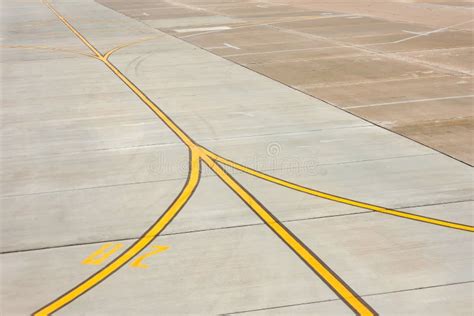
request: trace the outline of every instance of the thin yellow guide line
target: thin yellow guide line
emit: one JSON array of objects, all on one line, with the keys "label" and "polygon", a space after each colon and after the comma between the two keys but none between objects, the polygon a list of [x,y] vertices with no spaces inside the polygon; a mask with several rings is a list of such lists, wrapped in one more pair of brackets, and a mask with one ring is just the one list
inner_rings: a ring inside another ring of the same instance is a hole
[{"label": "thin yellow guide line", "polygon": [[264,180],[292,189],[298,191],[329,200],[337,202],[382,213],[431,224],[470,232],[474,232],[474,227],[468,225],[446,221],[414,214],[378,206],[334,195],[305,187],[280,179],[244,166],[217,155],[203,148],[203,149],[211,158],[228,166]]},{"label": "thin yellow guide line", "polygon": [[169,127],[181,140],[188,148],[192,149],[197,147],[194,141],[169,118],[159,107],[142,92],[139,88],[117,69],[112,63],[104,59],[103,62],[111,69],[113,73],[123,81],[140,99],[143,102]]},{"label": "thin yellow guide line", "polygon": [[138,44],[155,39],[156,39],[163,36],[154,36],[152,37],[148,37],[122,44],[110,50],[103,55],[105,59],[107,59],[108,60],[110,56],[119,50],[134,45]]},{"label": "thin yellow guide line", "polygon": [[55,8],[51,5],[49,0],[42,0],[42,3],[48,7],[58,18],[60,20],[68,27],[70,31],[74,33],[94,54],[98,57],[103,57],[103,55],[91,44],[67,21]]},{"label": "thin yellow guide line", "polygon": [[19,49],[44,50],[58,52],[62,52],[67,53],[74,54],[86,57],[98,59],[97,56],[86,53],[81,52],[70,49],[59,48],[53,47],[44,46],[36,45],[0,45],[0,47],[6,48]]}]

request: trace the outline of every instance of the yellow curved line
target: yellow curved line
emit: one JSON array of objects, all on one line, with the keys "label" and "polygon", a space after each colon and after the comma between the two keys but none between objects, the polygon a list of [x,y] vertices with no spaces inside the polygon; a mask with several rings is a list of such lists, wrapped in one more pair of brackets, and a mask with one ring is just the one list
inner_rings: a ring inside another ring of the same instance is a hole
[{"label": "yellow curved line", "polygon": [[85,45],[118,77],[139,97],[141,101],[145,103],[163,122],[165,124],[171,129],[190,150],[197,148],[196,144],[192,141],[190,137],[173,122],[162,110],[131,81],[125,76],[99,51],[81,34],[52,6],[49,0],[42,0],[43,4],[47,6],[68,29]]},{"label": "yellow curved line", "polygon": [[67,49],[50,47],[46,46],[40,46],[20,45],[0,45],[0,47],[9,48],[11,48],[16,49],[14,48],[23,49],[32,49],[43,50],[56,51],[68,53],[75,54],[87,57],[98,59],[96,56],[89,54],[76,51]]},{"label": "yellow curved line", "polygon": [[264,180],[298,191],[322,198],[337,202],[382,213],[404,218],[423,222],[431,224],[470,232],[474,232],[474,227],[469,225],[445,221],[438,219],[432,218],[382,207],[354,200],[334,195],[298,185],[266,174],[234,162],[217,155],[204,148],[202,148],[211,158],[228,166]]},{"label": "yellow curved line", "polygon": [[312,269],[339,297],[359,315],[376,315],[376,313],[352,290],[320,259],[300,241],[281,223],[271,214],[250,194],[227,173],[207,155],[203,155],[202,159],[216,174],[220,179],[224,182],[253,210],[272,231],[276,234]]},{"label": "yellow curved line", "polygon": [[122,44],[110,50],[104,54],[104,58],[107,59],[114,53],[119,50],[124,48],[128,47],[158,38],[163,37],[163,35],[161,35],[157,36],[144,38],[134,41]]},{"label": "yellow curved line", "polygon": [[151,243],[164,229],[180,211],[192,195],[199,182],[200,176],[200,160],[198,155],[191,151],[191,161],[190,172],[186,183],[182,191],[156,223],[147,230],[143,236],[134,243],[118,257],[96,273],[68,292],[37,311],[32,315],[39,316],[49,315],[60,309],[88,291],[125,265],[130,260],[137,255]]}]

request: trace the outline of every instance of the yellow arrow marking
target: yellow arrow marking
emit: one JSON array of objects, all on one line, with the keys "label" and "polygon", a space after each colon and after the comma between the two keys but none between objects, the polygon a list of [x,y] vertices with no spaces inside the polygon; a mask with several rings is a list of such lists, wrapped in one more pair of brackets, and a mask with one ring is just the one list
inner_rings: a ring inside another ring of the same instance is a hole
[{"label": "yellow arrow marking", "polygon": [[81,262],[82,264],[91,265],[99,265],[102,263],[118,250],[123,247],[123,244],[118,243],[120,244],[106,243],[108,244],[105,244],[97,250],[92,253],[85,259]]},{"label": "yellow arrow marking", "polygon": [[155,245],[151,247],[155,249],[142,255],[136,258],[136,260],[131,263],[131,266],[137,268],[148,268],[148,266],[147,264],[143,264],[142,261],[147,258],[154,255],[167,250],[168,248],[169,250],[169,246],[167,246]]}]

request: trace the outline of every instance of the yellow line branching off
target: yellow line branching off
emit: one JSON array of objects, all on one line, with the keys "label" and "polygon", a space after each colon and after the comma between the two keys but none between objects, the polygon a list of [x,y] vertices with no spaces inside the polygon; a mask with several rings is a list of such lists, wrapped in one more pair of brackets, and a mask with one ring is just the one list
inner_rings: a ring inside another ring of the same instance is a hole
[{"label": "yellow line branching off", "polygon": [[295,184],[269,175],[264,173],[239,164],[230,160],[224,158],[213,153],[206,149],[202,149],[213,159],[223,164],[253,176],[300,192],[301,192],[336,202],[370,210],[377,212],[391,215],[435,225],[472,232],[474,232],[474,227],[469,225],[461,224],[423,216],[415,214],[382,207],[338,196],[320,191]]},{"label": "yellow line branching off", "polygon": [[164,36],[160,35],[156,35],[158,36],[148,37],[134,41],[122,44],[110,50],[104,54],[104,58],[107,59],[114,53],[121,49],[125,48],[138,44],[153,40]]},{"label": "yellow line branching off", "polygon": [[286,245],[304,261],[339,297],[358,315],[375,315],[374,310],[363,300],[319,258],[285,226],[274,216],[268,210],[228,173],[208,156],[204,155],[202,159],[227,186],[244,201],[269,228],[284,241]]}]

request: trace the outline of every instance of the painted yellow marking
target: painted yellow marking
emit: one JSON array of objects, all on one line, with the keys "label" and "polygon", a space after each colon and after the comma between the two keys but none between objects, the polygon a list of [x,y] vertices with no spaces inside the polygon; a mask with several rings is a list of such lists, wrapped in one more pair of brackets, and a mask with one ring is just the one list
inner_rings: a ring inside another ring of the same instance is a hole
[{"label": "painted yellow marking", "polygon": [[61,14],[50,4],[49,0],[42,0],[42,3],[48,7],[57,17],[64,24],[68,27],[70,31],[80,39],[97,57],[103,57],[98,50],[87,41]]},{"label": "painted yellow marking", "polygon": [[280,179],[255,170],[241,165],[217,155],[204,148],[201,149],[212,158],[228,166],[264,180],[298,191],[329,200],[382,213],[436,225],[456,229],[472,232],[474,232],[474,227],[468,225],[445,221],[438,219],[426,217],[414,214],[386,208],[337,196],[331,194],[308,188]]},{"label": "painted yellow marking", "polygon": [[179,137],[181,141],[185,144],[191,149],[196,148],[196,146],[189,136],[188,136],[152,101],[133,83],[126,77],[111,63],[107,60],[102,60],[112,71],[118,77],[143,101],[171,130]]},{"label": "painted yellow marking", "polygon": [[103,63],[133,91],[160,119],[179,137],[181,141],[187,145],[191,149],[196,147],[195,143],[187,136],[185,132],[178,127],[167,115],[132,82],[126,77],[109,61],[83,36],[54,8],[48,0],[41,0],[75,36],[79,38]]},{"label": "painted yellow marking", "polygon": [[42,50],[55,51],[62,52],[79,55],[91,58],[98,58],[95,56],[87,53],[83,53],[78,51],[61,48],[58,48],[46,46],[26,45],[0,45],[0,47],[6,48],[21,49],[27,49]]},{"label": "painted yellow marking", "polygon": [[[347,199],[310,189],[282,180],[272,177],[218,156],[198,145],[182,130],[150,99],[132,82],[115,67],[108,59],[112,53],[121,47],[114,49],[103,55],[85,38],[50,4],[49,0],[41,0],[73,34],[81,40],[94,54],[103,63],[136,94],[138,98],[150,108],[167,127],[171,129],[190,150],[191,164],[187,181],[182,191],[156,223],[147,230],[145,234],[119,256],[102,269],[71,290],[34,313],[34,315],[48,315],[58,310],[89,290],[115,272],[136,256],[154,240],[179,212],[191,196],[198,184],[200,177],[200,161],[204,161],[217,175],[224,182],[255,212],[274,233],[278,236],[349,306],[359,315],[375,315],[376,313],[329,268],[268,211],[245,189],[230,176],[214,161],[217,161],[265,180],[279,184],[289,188],[339,202],[411,219],[419,218],[428,219],[415,215],[378,207],[368,204]],[[428,223],[433,223],[452,228],[461,228],[440,224],[446,222],[430,218],[432,222],[421,220]],[[449,223],[454,225],[467,226],[461,224]],[[141,260],[135,263],[139,266]]]},{"label": "painted yellow marking", "polygon": [[120,244],[107,243],[92,253],[85,259],[81,262],[82,264],[91,265],[100,265],[106,260],[114,253],[124,246],[123,245],[123,244],[118,243]]},{"label": "painted yellow marking", "polygon": [[338,294],[341,298],[345,302],[360,315],[376,315],[365,302],[337,277],[335,273],[332,271],[300,241],[282,224],[273,216],[252,196],[239,184],[217,164],[205,154],[202,159],[216,174],[223,181],[261,218],[264,223],[288,245],[311,269],[318,274],[332,290]]},{"label": "painted yellow marking", "polygon": [[136,258],[131,264],[132,267],[139,268],[148,268],[148,265],[146,264],[142,264],[142,261],[147,258],[169,249],[169,246],[167,246],[155,245],[151,247],[155,249],[142,255]]},{"label": "painted yellow marking", "polygon": [[126,43],[125,43],[114,48],[105,53],[104,56],[105,59],[109,59],[110,56],[117,51],[124,48],[128,47],[158,38],[163,37],[163,35],[159,35],[159,36],[148,37],[144,38],[134,41]]},{"label": "painted yellow marking", "polygon": [[78,297],[83,294],[115,272],[128,262],[149,245],[162,231],[168,224],[178,213],[191,196],[198,183],[200,175],[200,160],[198,156],[191,152],[191,170],[187,181],[182,191],[176,199],[155,224],[148,229],[145,234],[119,256],[102,269],[68,292],[34,313],[34,315],[49,315],[58,310]]}]

